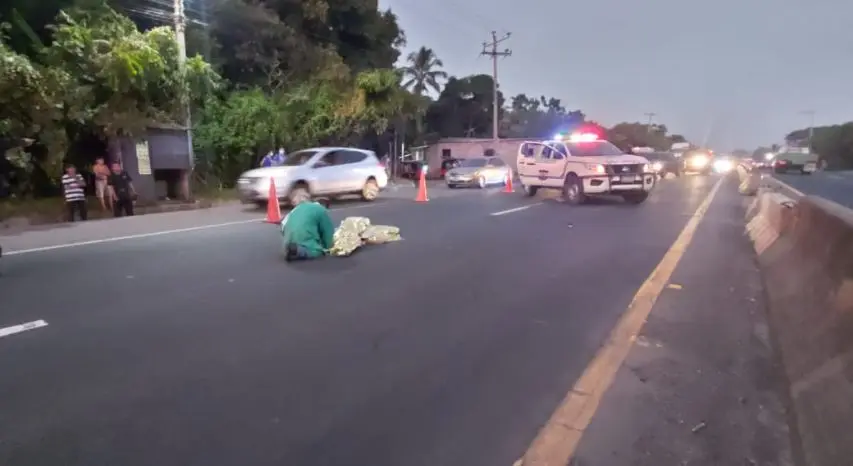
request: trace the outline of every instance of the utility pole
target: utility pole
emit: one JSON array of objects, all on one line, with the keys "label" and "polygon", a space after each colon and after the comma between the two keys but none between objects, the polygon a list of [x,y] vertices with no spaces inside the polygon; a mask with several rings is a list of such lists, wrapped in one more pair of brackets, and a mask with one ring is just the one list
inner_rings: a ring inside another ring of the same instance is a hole
[{"label": "utility pole", "polygon": [[808,139],[808,149],[810,153],[812,150],[812,143],[814,134],[815,118],[815,110],[805,110],[800,113],[809,116]]},{"label": "utility pole", "polygon": [[[174,24],[176,37],[176,41],[178,46],[178,61],[182,75],[186,75],[186,60],[187,56],[186,47],[186,18],[184,6],[184,0],[174,0],[173,4],[174,10]],[[191,175],[195,164],[192,137],[192,129],[190,102],[188,98],[186,109],[186,121],[185,121],[188,152],[189,169],[182,178],[181,182],[184,199],[189,199],[190,195]]]},{"label": "utility pole", "polygon": [[502,51],[498,51],[497,46],[510,38],[511,33],[507,33],[499,39],[496,32],[492,31],[491,35],[493,40],[489,43],[483,43],[483,50],[480,54],[492,57],[493,67],[493,130],[492,134],[494,143],[497,143],[499,139],[499,111],[498,88],[498,58],[511,56],[512,52],[509,48]]},{"label": "utility pole", "polygon": [[647,129],[647,133],[651,133],[653,120],[656,115],[656,113],[652,112],[648,112],[643,114],[648,118]]}]

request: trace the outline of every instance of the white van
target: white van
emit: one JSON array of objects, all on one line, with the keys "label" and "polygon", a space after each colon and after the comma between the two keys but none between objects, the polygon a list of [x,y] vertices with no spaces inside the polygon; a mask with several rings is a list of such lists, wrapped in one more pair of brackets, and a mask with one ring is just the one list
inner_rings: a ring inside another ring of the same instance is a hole
[{"label": "white van", "polygon": [[628,203],[639,204],[645,201],[655,184],[655,177],[647,159],[641,156],[627,154],[608,141],[600,139],[595,134],[578,134],[564,140],[542,141],[528,141],[519,145],[517,164],[518,175],[526,194],[532,196],[540,188],[561,189],[567,202],[574,205],[584,203],[588,196],[608,194],[620,195]]}]

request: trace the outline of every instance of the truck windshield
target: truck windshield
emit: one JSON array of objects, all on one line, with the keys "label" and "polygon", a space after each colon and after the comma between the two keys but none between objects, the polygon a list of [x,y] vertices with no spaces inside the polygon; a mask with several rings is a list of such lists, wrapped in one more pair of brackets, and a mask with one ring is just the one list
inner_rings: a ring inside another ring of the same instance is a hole
[{"label": "truck windshield", "polygon": [[568,144],[568,148],[572,156],[586,157],[593,156],[613,156],[624,155],[624,152],[608,141],[592,141],[590,142],[572,142]]}]

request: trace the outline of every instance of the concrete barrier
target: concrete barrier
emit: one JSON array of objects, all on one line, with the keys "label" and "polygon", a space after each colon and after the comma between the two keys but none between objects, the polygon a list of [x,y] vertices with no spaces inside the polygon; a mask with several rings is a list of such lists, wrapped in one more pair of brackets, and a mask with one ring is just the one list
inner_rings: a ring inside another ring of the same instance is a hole
[{"label": "concrete barrier", "polygon": [[762,192],[747,211],[747,232],[754,241],[767,290],[770,319],[774,336],[788,380],[796,427],[800,437],[804,459],[808,466],[847,466],[853,464],[853,211],[825,199],[808,196],[796,202],[778,193]]}]

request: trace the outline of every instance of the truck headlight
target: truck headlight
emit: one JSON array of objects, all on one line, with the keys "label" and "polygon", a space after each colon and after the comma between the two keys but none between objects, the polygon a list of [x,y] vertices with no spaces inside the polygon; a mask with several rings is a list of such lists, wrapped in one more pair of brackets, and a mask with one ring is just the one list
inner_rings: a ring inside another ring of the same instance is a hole
[{"label": "truck headlight", "polygon": [[605,174],[606,172],[604,165],[598,164],[586,164],[586,169],[596,174]]},{"label": "truck headlight", "polygon": [[660,162],[654,162],[651,166],[652,170],[656,172],[660,172],[663,168],[663,164]]}]

